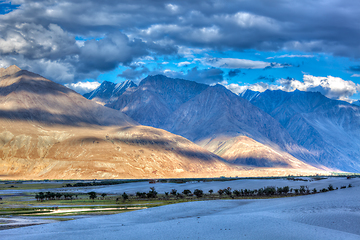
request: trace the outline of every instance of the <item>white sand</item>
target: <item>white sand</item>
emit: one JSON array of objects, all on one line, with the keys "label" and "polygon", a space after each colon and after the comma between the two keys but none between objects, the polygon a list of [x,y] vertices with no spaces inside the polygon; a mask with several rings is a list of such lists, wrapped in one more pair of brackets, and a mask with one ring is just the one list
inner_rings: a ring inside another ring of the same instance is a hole
[{"label": "white sand", "polygon": [[[0,239],[93,239],[350,239],[360,239],[360,187],[356,187],[343,189],[330,192],[304,196],[275,199],[257,200],[226,200],[194,202],[170,205],[108,216],[103,216],[22,228],[0,231]],[[271,184],[277,186],[281,185]]]},{"label": "white sand", "polygon": [[74,188],[62,188],[57,190],[62,191],[85,193],[92,191],[99,193],[116,194],[121,194],[125,192],[129,194],[135,194],[137,191],[142,192],[148,192],[151,187],[155,187],[156,191],[162,194],[165,192],[169,192],[174,189],[181,193],[184,189],[188,189],[192,191],[198,188],[202,190],[206,193],[212,188],[216,193],[219,189],[230,187],[234,190],[237,189],[249,189],[253,190],[269,186],[281,187],[288,186],[291,188],[300,188],[301,185],[307,186],[311,189],[316,188],[318,191],[323,188],[328,188],[329,184],[333,184],[334,188],[344,186],[348,186],[350,182],[354,186],[360,186],[360,178],[345,179],[347,177],[335,177],[316,181],[307,182],[305,181],[295,181],[283,179],[245,179],[229,181],[199,182],[191,182],[179,184],[175,183],[160,183],[150,184],[147,182],[139,182],[105,186]]}]

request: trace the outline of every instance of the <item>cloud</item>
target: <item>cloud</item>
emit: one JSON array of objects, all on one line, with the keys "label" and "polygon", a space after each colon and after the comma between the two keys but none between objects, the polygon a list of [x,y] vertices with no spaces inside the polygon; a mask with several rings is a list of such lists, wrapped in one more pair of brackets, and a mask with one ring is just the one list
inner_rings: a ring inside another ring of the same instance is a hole
[{"label": "cloud", "polygon": [[262,75],[260,76],[255,80],[260,81],[274,82],[275,80],[274,76],[266,76]]},{"label": "cloud", "polygon": [[[119,65],[129,65],[138,58],[159,55],[174,55],[181,54],[186,57],[190,57],[199,51],[239,51],[251,49],[262,51],[300,51],[310,53],[305,55],[286,54],[268,59],[279,58],[312,57],[316,52],[353,58],[360,58],[360,32],[354,23],[360,21],[359,9],[360,1],[350,0],[344,4],[342,0],[322,1],[293,1],[273,0],[270,6],[266,0],[253,1],[249,0],[233,1],[230,6],[228,2],[219,0],[205,1],[184,1],[176,0],[170,1],[160,0],[151,2],[140,0],[109,1],[83,0],[74,1],[66,0],[61,1],[45,0],[14,0],[11,13],[7,11],[0,15],[0,54],[3,62],[15,59],[17,64],[22,64],[32,68],[40,61],[53,63],[70,71],[74,82],[89,75],[96,76],[100,73],[112,70]],[[205,61],[206,66],[217,68],[260,68],[271,67],[271,63],[244,59],[219,58],[212,61]],[[272,67],[287,67],[282,65],[276,65]],[[38,73],[43,74],[45,68]],[[62,78],[57,78],[60,83]]]},{"label": "cloud", "polygon": [[121,77],[125,79],[134,80],[138,80],[140,78],[145,76],[145,75],[150,73],[150,70],[144,66],[139,69],[135,69],[131,68],[125,70],[120,74],[116,75],[119,77]]},{"label": "cloud", "polygon": [[241,70],[239,69],[233,69],[228,72],[228,77],[232,78],[239,75],[241,72]]},{"label": "cloud", "polygon": [[316,56],[312,55],[299,55],[289,54],[285,54],[283,55],[271,57],[267,57],[266,59],[270,59],[283,58],[312,58]]},{"label": "cloud", "polygon": [[232,69],[236,68],[247,69],[260,69],[265,68],[272,65],[271,64],[271,63],[260,61],[255,61],[246,59],[226,58],[204,58],[199,60],[205,65],[208,65],[213,67],[222,68],[228,68]]},{"label": "cloud", "polygon": [[90,92],[97,88],[101,84],[98,82],[77,82],[79,83],[75,83],[65,84],[65,86],[77,92],[82,95],[86,93]]},{"label": "cloud", "polygon": [[57,59],[61,59],[69,55],[78,54],[79,49],[74,38],[68,35],[62,28],[55,24],[49,24],[48,28],[32,23],[22,23],[12,27],[0,25],[0,30],[4,33],[0,35],[0,55],[8,55],[19,54],[28,59],[47,59],[52,60]]},{"label": "cloud", "polygon": [[187,61],[183,62],[181,62],[176,65],[179,67],[181,67],[190,65],[191,63]]},{"label": "cloud", "polygon": [[349,68],[351,71],[360,72],[360,65],[354,65],[356,66],[352,66]]},{"label": "cloud", "polygon": [[215,68],[203,69],[199,69],[196,67],[193,68],[185,72],[179,72],[168,70],[167,72],[165,69],[164,73],[166,76],[174,78],[178,78],[195,81],[199,83],[210,84],[218,83],[223,81],[223,76],[224,72],[220,69]]},{"label": "cloud", "polygon": [[360,74],[354,74],[352,75],[350,76],[352,77],[360,77]]},{"label": "cloud", "polygon": [[126,35],[119,32],[108,35],[108,36],[98,41],[94,39],[89,41],[86,41],[81,49],[81,52],[79,56],[79,61],[78,65],[81,72],[88,72],[94,69],[101,71],[107,71],[112,70],[117,67],[120,63],[125,64],[130,64],[134,59],[148,54],[146,43],[139,39],[130,40]]},{"label": "cloud", "polygon": [[349,101],[349,98],[360,91],[360,85],[355,83],[351,81],[344,80],[340,78],[331,76],[323,77],[318,77],[310,75],[304,75],[302,81],[296,80],[291,78],[281,79],[277,80],[272,84],[261,82],[249,85],[241,86],[237,84],[232,84],[225,86],[229,89],[238,94],[248,89],[255,91],[263,92],[268,89],[271,90],[281,90],[289,92],[295,91],[297,89],[301,91],[319,92],[329,98],[334,99]]}]

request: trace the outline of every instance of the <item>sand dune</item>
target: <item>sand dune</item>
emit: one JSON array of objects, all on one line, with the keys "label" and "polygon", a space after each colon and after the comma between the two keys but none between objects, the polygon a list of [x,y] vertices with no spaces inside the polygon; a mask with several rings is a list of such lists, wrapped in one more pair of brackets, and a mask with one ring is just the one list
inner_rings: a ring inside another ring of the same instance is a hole
[{"label": "sand dune", "polygon": [[177,204],[108,216],[104,216],[50,224],[2,231],[0,233],[2,239],[109,239],[360,239],[360,196],[359,185],[354,187],[325,193],[297,197],[273,199],[203,201]]}]

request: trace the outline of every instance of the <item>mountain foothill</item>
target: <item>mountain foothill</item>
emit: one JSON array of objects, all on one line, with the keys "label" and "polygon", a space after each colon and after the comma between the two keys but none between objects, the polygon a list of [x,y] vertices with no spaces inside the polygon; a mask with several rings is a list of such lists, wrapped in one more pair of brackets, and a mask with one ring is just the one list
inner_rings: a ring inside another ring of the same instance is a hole
[{"label": "mountain foothill", "polygon": [[322,174],[331,171],[343,171],[358,172],[360,168],[359,156],[360,142],[360,107],[354,104],[329,99],[319,93],[299,92],[266,91],[262,93],[247,91],[238,96],[221,85],[211,86],[181,79],[173,79],[160,75],[148,76],[137,85],[129,80],[116,84],[105,81],[95,90],[82,96],[74,91],[34,73],[21,69],[16,66],[0,69],[0,179],[103,179],[120,178],[135,179],[144,178],[148,179],[159,178],[240,176],[244,177]]}]

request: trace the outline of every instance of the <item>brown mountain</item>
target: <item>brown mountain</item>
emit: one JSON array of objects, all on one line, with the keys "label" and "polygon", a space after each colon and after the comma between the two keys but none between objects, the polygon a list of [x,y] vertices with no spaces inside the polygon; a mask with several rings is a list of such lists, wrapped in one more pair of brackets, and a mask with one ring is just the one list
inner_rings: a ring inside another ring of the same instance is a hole
[{"label": "brown mountain", "polygon": [[63,86],[55,83],[36,74],[12,66],[6,69],[0,69],[0,178],[5,179],[90,179],[113,178],[154,178],[199,177],[281,175],[303,172],[320,172],[314,168],[284,168],[270,169],[264,168],[258,169],[235,165],[226,162],[220,157],[206,150],[186,139],[163,130],[140,125],[119,111],[102,106],[91,101]]},{"label": "brown mountain", "polygon": [[0,70],[0,83],[0,175],[5,178],[141,178],[191,176],[218,176],[238,170],[223,162],[220,158],[185,139],[165,131],[149,127],[140,126],[134,121],[119,111],[107,108],[88,100],[71,90],[33,73],[22,70],[15,66]]}]

